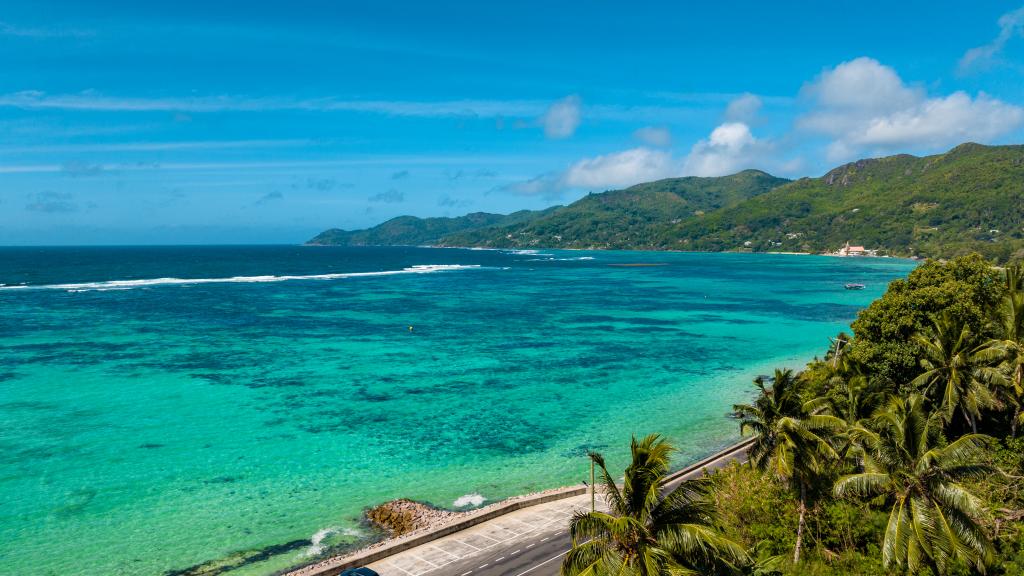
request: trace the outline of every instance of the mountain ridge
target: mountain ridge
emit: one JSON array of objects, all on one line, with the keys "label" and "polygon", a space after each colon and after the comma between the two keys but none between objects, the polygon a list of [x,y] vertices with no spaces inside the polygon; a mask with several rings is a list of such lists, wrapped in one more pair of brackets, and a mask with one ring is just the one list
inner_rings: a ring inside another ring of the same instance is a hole
[{"label": "mountain ridge", "polygon": [[507,248],[636,249],[646,250],[827,252],[849,242],[898,256],[949,257],[976,251],[997,262],[1024,258],[1024,145],[989,146],[968,142],[940,154],[919,157],[907,154],[862,159],[836,166],[821,176],[786,180],[758,170],[745,170],[729,176],[671,178],[588,195],[568,205],[502,215],[475,213],[451,219],[400,217],[361,231],[326,231],[309,242],[315,244],[399,244]]}]

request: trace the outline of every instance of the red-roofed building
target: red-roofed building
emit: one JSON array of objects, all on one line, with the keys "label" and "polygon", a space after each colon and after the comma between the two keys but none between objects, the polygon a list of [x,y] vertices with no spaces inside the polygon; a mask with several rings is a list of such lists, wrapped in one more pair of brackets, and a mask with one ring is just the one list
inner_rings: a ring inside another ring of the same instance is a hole
[{"label": "red-roofed building", "polygon": [[864,256],[868,254],[868,252],[865,247],[861,246],[851,246],[848,241],[845,246],[839,250],[838,255],[843,256]]}]

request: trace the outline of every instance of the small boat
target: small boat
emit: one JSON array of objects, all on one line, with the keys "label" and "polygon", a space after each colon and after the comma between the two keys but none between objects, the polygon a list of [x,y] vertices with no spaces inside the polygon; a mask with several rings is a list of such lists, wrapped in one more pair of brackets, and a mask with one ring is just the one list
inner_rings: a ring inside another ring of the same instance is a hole
[{"label": "small boat", "polygon": [[845,284],[845,289],[850,290],[862,290],[866,287],[864,284],[858,283],[849,283]]}]

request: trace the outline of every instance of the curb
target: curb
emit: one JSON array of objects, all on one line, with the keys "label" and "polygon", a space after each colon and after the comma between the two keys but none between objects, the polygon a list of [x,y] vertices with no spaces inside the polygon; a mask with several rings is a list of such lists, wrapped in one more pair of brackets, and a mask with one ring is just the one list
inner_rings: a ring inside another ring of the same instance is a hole
[{"label": "curb", "polygon": [[705,467],[715,461],[740,450],[748,448],[754,442],[756,438],[748,438],[730,446],[718,452],[680,470],[670,474],[661,480],[661,485],[668,485],[692,473]]},{"label": "curb", "polygon": [[468,517],[461,518],[449,524],[441,526],[427,533],[415,534],[397,538],[376,549],[365,549],[347,556],[330,559],[288,572],[285,576],[336,576],[346,569],[372,563],[390,556],[518,510],[536,505],[558,500],[587,493],[587,486],[580,485],[558,489],[542,494],[517,500],[507,500],[491,507],[468,513]]},{"label": "curb", "polygon": [[[490,507],[467,513],[467,516],[426,533],[408,535],[394,539],[377,548],[364,549],[345,556],[332,558],[284,573],[287,576],[336,576],[346,569],[367,565],[393,555],[430,542],[515,511],[536,505],[585,494],[589,491],[586,485],[565,487],[525,498],[507,500]],[[661,485],[667,485],[704,468],[709,464],[742,449],[746,449],[755,440],[753,438],[742,441],[667,476],[662,480]]]}]

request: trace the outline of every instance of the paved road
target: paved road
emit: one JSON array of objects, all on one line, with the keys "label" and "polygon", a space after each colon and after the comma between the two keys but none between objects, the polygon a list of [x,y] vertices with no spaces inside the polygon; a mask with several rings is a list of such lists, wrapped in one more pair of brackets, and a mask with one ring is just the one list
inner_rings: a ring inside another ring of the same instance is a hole
[{"label": "paved road", "polygon": [[[569,518],[575,510],[588,510],[590,506],[590,495],[584,495],[521,510],[480,525],[385,559],[369,566],[385,576],[557,576],[563,555],[570,547],[570,540],[567,530]],[[724,455],[674,479],[666,485],[666,490],[674,489],[681,482],[702,476],[705,470],[715,470],[735,461],[746,461],[745,448]],[[598,507],[604,509],[604,503],[598,498]]]}]

